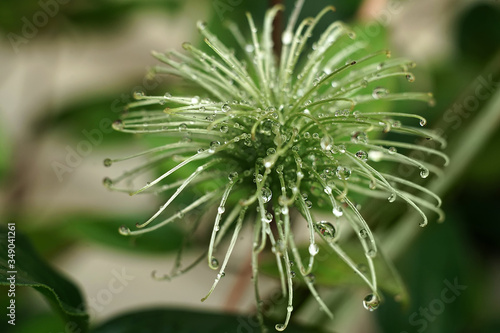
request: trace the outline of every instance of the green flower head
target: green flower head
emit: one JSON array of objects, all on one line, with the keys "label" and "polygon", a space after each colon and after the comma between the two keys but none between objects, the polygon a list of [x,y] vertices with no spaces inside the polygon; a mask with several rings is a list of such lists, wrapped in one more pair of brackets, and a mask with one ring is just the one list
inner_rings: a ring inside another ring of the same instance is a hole
[{"label": "green flower head", "polygon": [[[222,277],[243,225],[251,223],[253,231],[252,268],[260,320],[260,298],[258,290],[259,253],[271,248],[281,277],[283,294],[288,300],[285,323],[276,325],[277,330],[285,330],[293,309],[293,275],[301,277],[323,310],[332,315],[316,291],[312,273],[320,242],[333,251],[362,278],[372,291],[362,302],[368,310],[376,310],[380,299],[373,260],[377,255],[377,244],[367,222],[352,199],[353,195],[405,201],[422,216],[420,226],[426,226],[428,218],[422,209],[435,211],[442,218],[439,198],[427,189],[409,180],[381,171],[389,164],[414,166],[423,179],[438,168],[399,152],[417,150],[441,156],[447,164],[447,157],[436,150],[414,144],[382,139],[387,132],[442,141],[438,136],[422,128],[427,121],[420,115],[382,111],[377,106],[380,101],[412,100],[434,103],[430,93],[392,93],[381,85],[394,76],[413,82],[413,62],[403,59],[391,59],[388,51],[367,53],[365,46],[343,22],[332,22],[310,47],[315,26],[333,7],[326,8],[313,18],[308,18],[297,24],[297,18],[303,2],[299,0],[282,35],[281,54],[275,55],[272,34],[274,18],[283,7],[278,5],[267,11],[262,29],[257,29],[251,16],[247,15],[250,28],[249,39],[234,23],[227,26],[242,50],[235,51],[224,44],[200,21],[198,28],[210,50],[206,52],[188,43],[183,44],[184,52],[152,53],[165,65],[154,67],[154,73],[178,76],[194,85],[198,95],[172,95],[150,96],[138,91],[121,119],[112,124],[116,130],[127,133],[157,135],[165,143],[152,149],[123,159],[105,159],[106,167],[125,159],[146,156],[149,161],[114,179],[106,178],[103,183],[110,188],[135,194],[167,192],[168,199],[153,216],[132,230],[127,225],[119,229],[123,235],[138,235],[152,231],[197,211],[215,207],[212,230],[205,258],[210,268],[218,271],[212,288],[203,300],[211,294]],[[364,251],[368,269],[364,271],[343,251],[338,239],[340,228],[353,231]],[[137,175],[158,166],[166,168],[160,176],[137,189],[128,188]],[[309,242],[307,255],[300,254],[293,236],[298,223],[306,224]],[[190,204],[175,213],[166,214],[167,208],[186,193],[193,198]],[[229,246],[220,262],[216,257],[216,249],[226,235],[229,239]],[[312,204],[331,213],[327,220],[316,220]],[[298,212],[304,219],[291,219]],[[170,277],[184,272],[179,268]],[[410,118],[402,125],[401,118]]]}]

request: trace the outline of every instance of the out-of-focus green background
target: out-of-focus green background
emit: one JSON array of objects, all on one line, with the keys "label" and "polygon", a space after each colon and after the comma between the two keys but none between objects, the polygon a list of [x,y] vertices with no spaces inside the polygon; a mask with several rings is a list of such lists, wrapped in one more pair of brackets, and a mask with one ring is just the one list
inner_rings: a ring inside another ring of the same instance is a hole
[{"label": "out-of-focus green background", "polygon": [[[155,93],[183,89],[179,82],[168,77],[144,78],[148,67],[157,63],[150,55],[151,50],[181,49],[182,42],[201,43],[195,27],[196,20],[206,20],[223,41],[227,35],[220,22],[231,19],[244,26],[244,11],[251,11],[258,22],[269,5],[269,1],[217,0],[108,0],[100,1],[27,0],[0,2],[0,224],[15,222],[17,231],[26,234],[41,257],[79,287],[93,328],[123,313],[158,307],[241,313],[252,311],[254,299],[249,283],[240,287],[241,266],[235,266],[206,303],[199,302],[211,285],[215,274],[202,264],[193,271],[171,282],[156,282],[149,277],[152,270],[167,271],[183,238],[182,228],[174,226],[132,242],[116,233],[119,224],[132,225],[150,215],[161,198],[108,192],[102,185],[102,178],[121,171],[105,169],[101,161],[106,157],[126,155],[148,146],[138,137],[111,132],[110,125],[137,89]],[[444,224],[432,223],[422,231],[417,226],[406,243],[388,240],[387,247],[409,291],[411,303],[403,308],[389,297],[376,312],[368,313],[360,305],[366,289],[338,286],[349,291],[340,300],[330,303],[336,318],[322,328],[332,332],[436,332],[500,332],[500,132],[498,128],[500,121],[500,2],[492,0],[368,0],[345,1],[307,0],[301,17],[314,15],[327,5],[333,5],[338,9],[317,27],[320,32],[331,20],[341,19],[352,25],[360,38],[372,40],[373,49],[390,47],[393,55],[407,57],[417,62],[416,81],[410,88],[416,91],[432,91],[437,102],[434,108],[405,106],[403,111],[421,112],[429,119],[428,126],[441,132],[449,143],[445,151],[454,159],[440,179],[430,179],[428,185],[437,187],[442,194],[447,217]],[[7,287],[0,287],[0,327],[2,332],[74,332],[50,308],[47,301],[37,292],[27,287],[18,287],[16,294],[17,324],[14,328],[6,323]],[[323,320],[312,304],[297,314],[297,319],[307,325],[312,317]],[[179,325],[164,332],[182,332],[182,325],[194,318],[173,314],[170,318]],[[383,227],[384,218],[395,219],[388,211],[371,210],[366,210]],[[191,244],[187,257],[193,259],[206,244]],[[124,323],[132,326],[145,318],[159,318],[149,313]],[[277,285],[270,278],[262,280],[267,293]],[[198,317],[201,323],[216,320],[201,313]],[[236,254],[243,266],[247,264],[244,253]],[[286,7],[291,10],[294,2],[286,0]],[[112,332],[103,325],[100,332]],[[230,319],[240,322],[243,315]],[[239,295],[234,302],[235,287]],[[242,332],[249,327],[239,325]]]}]

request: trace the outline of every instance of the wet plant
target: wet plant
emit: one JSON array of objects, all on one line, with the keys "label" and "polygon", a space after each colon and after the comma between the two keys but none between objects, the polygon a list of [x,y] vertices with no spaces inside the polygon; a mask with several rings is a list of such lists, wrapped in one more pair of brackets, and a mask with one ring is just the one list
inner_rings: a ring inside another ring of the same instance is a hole
[{"label": "wet plant", "polygon": [[[157,135],[164,144],[125,158],[104,160],[106,167],[131,158],[148,158],[144,163],[114,179],[106,178],[103,183],[111,189],[135,195],[141,193],[166,193],[170,196],[151,217],[134,228],[123,226],[118,231],[128,237],[153,231],[177,220],[185,221],[188,215],[217,206],[207,250],[203,255],[209,267],[218,272],[212,287],[202,301],[209,297],[223,276],[243,225],[251,224],[253,229],[252,270],[258,316],[263,327],[263,320],[259,290],[259,254],[270,248],[275,257],[283,295],[288,301],[285,321],[275,326],[280,332],[287,327],[293,310],[294,275],[299,275],[325,313],[332,315],[315,288],[313,272],[320,242],[331,249],[364,280],[371,291],[362,302],[366,309],[374,311],[380,302],[374,259],[377,255],[378,245],[367,221],[352,198],[356,196],[387,199],[389,203],[400,199],[421,215],[420,227],[428,223],[427,211],[433,211],[442,219],[439,197],[419,184],[388,172],[388,164],[413,166],[423,179],[439,171],[439,166],[408,156],[407,152],[416,150],[443,158],[441,165],[449,163],[447,157],[437,150],[404,141],[384,139],[386,133],[432,139],[444,145],[442,138],[423,128],[427,120],[416,114],[380,110],[376,103],[382,101],[414,100],[433,104],[432,94],[416,92],[390,92],[382,83],[397,76],[412,83],[414,62],[404,59],[391,59],[389,51],[367,52],[365,43],[357,40],[353,31],[342,22],[332,22],[310,46],[315,27],[333,8],[327,7],[315,17],[306,19],[297,24],[299,13],[304,1],[298,0],[282,35],[282,54],[275,55],[272,34],[274,18],[283,8],[279,5],[268,10],[260,31],[255,25],[251,16],[247,15],[250,28],[249,38],[234,24],[227,24],[241,50],[234,52],[210,32],[205,23],[199,22],[197,27],[210,51],[205,51],[189,43],[183,43],[184,52],[152,53],[163,64],[152,69],[152,73],[178,76],[194,85],[203,94],[149,96],[138,90],[122,117],[113,123],[113,128],[124,133]],[[357,237],[366,257],[367,271],[361,269],[338,242],[340,229],[350,229]],[[298,223],[306,224],[309,242],[307,256],[300,255],[294,233]],[[139,188],[133,188],[134,178],[156,167],[165,168],[161,175]],[[172,203],[187,192],[192,198],[191,203],[175,213],[166,214]],[[329,220],[315,219],[314,203],[331,211]],[[229,245],[222,259],[216,259],[217,248],[227,236]],[[182,268],[179,261],[169,279],[188,270],[192,265]],[[303,219],[293,218],[298,212]]]}]

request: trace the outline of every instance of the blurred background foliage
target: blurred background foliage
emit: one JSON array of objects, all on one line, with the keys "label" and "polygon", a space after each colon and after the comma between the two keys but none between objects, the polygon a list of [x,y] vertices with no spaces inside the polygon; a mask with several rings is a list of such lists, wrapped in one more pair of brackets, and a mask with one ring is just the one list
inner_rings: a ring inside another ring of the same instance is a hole
[{"label": "blurred background foliage", "polygon": [[[149,55],[151,49],[179,48],[183,41],[202,42],[194,28],[196,19],[204,19],[223,41],[231,40],[221,21],[232,20],[245,27],[244,12],[250,11],[258,23],[271,2],[231,0],[17,1],[0,2],[0,185],[0,223],[16,222],[17,230],[27,236],[26,240],[18,236],[18,250],[39,257],[38,264],[23,268],[26,286],[44,283],[46,300],[26,287],[19,286],[16,295],[18,324],[13,328],[3,318],[0,325],[1,332],[78,332],[68,324],[68,309],[75,309],[106,284],[109,277],[98,274],[83,262],[100,253],[112,253],[115,257],[145,262],[141,281],[157,289],[158,283],[151,280],[149,272],[168,259],[172,263],[177,250],[186,243],[188,253],[201,253],[207,238],[202,234],[189,235],[181,225],[174,225],[136,239],[124,238],[116,232],[119,225],[133,225],[147,216],[162,198],[148,197],[140,200],[116,193],[107,193],[100,183],[108,171],[101,165],[104,157],[130,154],[154,143],[153,139],[123,135],[109,130],[110,125],[137,88],[160,94],[190,89],[172,78],[145,79],[146,67],[156,63]],[[404,56],[417,61],[416,82],[408,89],[433,92],[437,102],[434,108],[411,103],[386,106],[424,114],[429,120],[428,126],[441,131],[449,143],[445,151],[451,155],[453,172],[444,171],[441,182],[430,178],[428,184],[439,183],[447,217],[444,224],[432,223],[422,231],[417,226],[398,235],[395,226],[412,220],[399,218],[407,211],[405,206],[380,207],[380,202],[363,202],[363,213],[377,229],[381,238],[388,237],[387,258],[394,260],[404,285],[389,283],[384,304],[374,314],[363,311],[360,300],[364,294],[350,272],[331,259],[318,268],[316,284],[335,287],[326,297],[337,318],[329,322],[299,286],[295,319],[308,327],[291,327],[289,332],[469,332],[486,333],[500,332],[500,213],[496,210],[500,197],[500,108],[498,104],[500,75],[500,5],[498,1],[461,0],[391,1],[379,0],[335,1],[307,1],[301,17],[312,16],[329,4],[338,9],[319,25],[316,31],[322,31],[332,20],[341,19],[351,24],[362,38],[369,37],[371,49],[390,48],[395,56]],[[223,314],[227,308],[241,312],[252,310],[253,295],[239,305],[229,304],[230,292],[209,306],[195,305],[201,295],[192,292],[176,298],[164,293],[162,302],[148,299],[140,290],[124,289],[129,298],[112,299],[104,311],[88,311],[94,332],[191,332],[203,328],[212,332],[241,330],[241,316]],[[68,164],[68,157],[95,129],[102,135],[84,156],[73,156],[73,165],[58,177],[54,162]],[[455,281],[467,287],[453,302],[437,308],[444,288]],[[47,11],[54,13],[27,38],[26,24]],[[219,287],[217,294],[239,287],[239,268],[233,271],[234,279]],[[404,306],[392,298],[403,290],[409,294],[409,302]],[[0,287],[0,309],[7,306],[7,287]],[[213,276],[203,269],[197,278],[208,286]],[[127,304],[128,315],[114,305],[121,300]],[[5,275],[4,250],[2,246],[1,275]],[[175,287],[189,290],[193,286],[186,282]],[[183,197],[178,208],[190,202],[190,197]],[[286,8],[292,8],[294,1],[285,0]],[[63,313],[62,318],[46,304]],[[270,268],[266,273],[271,277],[275,274]],[[148,262],[151,256],[161,261]]]}]

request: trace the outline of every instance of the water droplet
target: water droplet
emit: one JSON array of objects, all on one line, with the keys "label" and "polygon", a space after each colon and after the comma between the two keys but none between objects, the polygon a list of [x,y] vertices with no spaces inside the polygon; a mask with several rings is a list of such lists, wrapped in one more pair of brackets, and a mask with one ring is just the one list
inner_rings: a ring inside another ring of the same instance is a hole
[{"label": "water droplet", "polygon": [[271,223],[273,219],[273,215],[269,212],[268,213],[267,212],[263,218],[262,216],[262,221],[266,223]]},{"label": "water droplet", "polygon": [[180,124],[178,128],[180,130],[178,131],[183,131],[187,129],[187,125],[185,123],[181,123],[183,124]]},{"label": "water droplet", "polygon": [[332,194],[332,190],[330,186],[325,186],[324,188],[324,192],[328,195]]},{"label": "water droplet", "polygon": [[291,271],[290,274],[292,278],[295,278],[296,276],[296,272],[295,271]]},{"label": "water droplet", "polygon": [[336,170],[336,174],[339,179],[342,180],[348,180],[351,174],[351,169],[347,168],[349,167],[338,166]]},{"label": "water droplet", "polygon": [[376,256],[377,252],[373,249],[369,249],[366,253],[367,256],[371,258],[377,257]]},{"label": "water droplet", "polygon": [[197,151],[197,153],[203,153],[205,150],[203,148],[199,148]]},{"label": "water droplet", "polygon": [[307,279],[310,283],[314,283],[315,281],[315,275],[311,273],[307,275],[306,274],[305,279]]},{"label": "water droplet", "polygon": [[341,207],[337,206],[332,209],[332,213],[337,217],[341,217],[343,215],[343,211],[342,211]]},{"label": "water droplet", "polygon": [[228,131],[228,126],[224,125],[222,127],[221,125],[220,132],[223,133],[227,133]]},{"label": "water droplet", "polygon": [[191,103],[192,104],[198,104],[200,101],[200,97],[198,96],[194,96],[193,98],[192,96]]},{"label": "water droplet", "polygon": [[367,161],[368,157],[368,155],[366,151],[365,151],[359,150],[361,151],[356,152],[355,156],[361,160],[365,162]]},{"label": "water droplet", "polygon": [[168,92],[167,91],[164,95],[165,98],[168,99],[172,97],[172,95]]},{"label": "water droplet", "polygon": [[252,44],[249,44],[245,45],[245,51],[249,53],[253,52],[254,50],[254,46]]},{"label": "water droplet", "polygon": [[373,89],[372,96],[374,99],[378,99],[384,96],[388,93],[388,90],[382,87],[377,87]]},{"label": "water droplet", "polygon": [[134,92],[133,95],[134,99],[140,99],[145,96],[144,92],[140,90],[138,90]]},{"label": "water droplet", "polygon": [[130,235],[130,229],[124,225],[123,225],[119,227],[119,233],[122,235]]},{"label": "water droplet", "polygon": [[426,125],[427,122],[425,118],[422,118],[419,123],[422,127]]},{"label": "water droplet", "polygon": [[266,203],[270,201],[272,197],[272,191],[267,187],[263,187],[261,191],[262,198],[264,203]]},{"label": "water droplet", "polygon": [[420,174],[421,178],[427,178],[429,175],[429,170],[425,168],[421,168],[420,170]]},{"label": "water droplet", "polygon": [[123,121],[121,120],[115,120],[112,124],[112,128],[115,130],[119,131],[123,129],[124,127]]},{"label": "water droplet", "polygon": [[327,151],[332,149],[333,140],[332,139],[329,135],[324,135],[326,136],[323,136],[320,142],[320,145],[322,149]]},{"label": "water droplet", "polygon": [[266,152],[267,155],[271,155],[276,153],[276,149],[274,148],[268,148]]},{"label": "water droplet", "polygon": [[390,154],[394,154],[397,153],[397,149],[394,147],[389,147],[388,149],[388,153]]},{"label": "water droplet", "polygon": [[406,73],[406,78],[408,82],[413,82],[415,81],[415,77],[412,73],[408,73],[407,75]]},{"label": "water droplet", "polygon": [[228,178],[231,182],[235,182],[233,181],[238,177],[238,173],[236,172],[231,172],[232,173],[229,173]]},{"label": "water droplet", "polygon": [[231,110],[231,107],[227,104],[223,104],[221,108],[221,109],[223,112],[227,112]]},{"label": "water droplet", "polygon": [[319,138],[319,134],[317,133],[313,133],[312,137],[314,138],[312,139],[318,140]]},{"label": "water droplet", "polygon": [[293,36],[292,32],[287,30],[282,35],[282,44],[284,45],[288,45],[292,42],[293,38]]},{"label": "water droplet", "polygon": [[397,196],[395,193],[393,193],[388,197],[388,201],[392,203],[393,202],[396,200]]},{"label": "water droplet", "polygon": [[103,185],[107,187],[111,186],[113,184],[112,180],[108,177],[105,177],[103,180]]},{"label": "water droplet", "polygon": [[112,164],[113,163],[111,159],[107,158],[103,161],[104,166],[106,167],[110,167]]},{"label": "water droplet", "polygon": [[217,269],[219,266],[219,262],[216,258],[212,257],[211,262],[211,264],[212,268]]},{"label": "water droplet", "polygon": [[334,225],[331,223],[327,221],[320,221],[315,224],[315,227],[317,231],[317,232],[324,236],[327,241],[332,242],[335,238],[337,231]]},{"label": "water droplet", "polygon": [[219,206],[218,209],[218,214],[223,214],[225,211],[225,207],[221,206]]},{"label": "water droplet", "polygon": [[368,232],[367,230],[363,228],[364,229],[360,229],[359,233],[360,237],[364,239],[368,237]]},{"label": "water droplet", "polygon": [[310,139],[311,138],[311,134],[309,132],[305,132],[303,135],[304,138],[306,139]]},{"label": "water droplet", "polygon": [[367,141],[367,134],[364,132],[354,132],[351,136],[351,142],[356,143],[366,143]]},{"label": "water droplet", "polygon": [[207,23],[203,21],[199,21],[197,24],[198,29],[201,30],[205,30],[207,26]]},{"label": "water droplet", "polygon": [[304,173],[302,171],[298,171],[297,174],[296,173],[298,179],[300,179],[304,178]]},{"label": "water droplet", "polygon": [[208,151],[210,153],[214,153],[216,149],[220,146],[220,142],[218,141],[213,141],[210,143],[210,147]]},{"label": "water droplet", "polygon": [[255,178],[258,183],[262,182],[263,178],[263,175],[261,174],[257,174],[255,177]]},{"label": "water droplet", "polygon": [[311,209],[313,205],[311,201],[307,200],[306,202],[305,200],[305,204],[308,209]]},{"label": "water droplet", "polygon": [[317,255],[319,251],[319,249],[318,244],[314,243],[311,243],[309,246],[309,254],[313,256]]},{"label": "water droplet", "polygon": [[373,311],[377,309],[380,303],[379,299],[378,298],[375,294],[368,294],[363,300],[363,304],[364,308],[370,311]]}]

